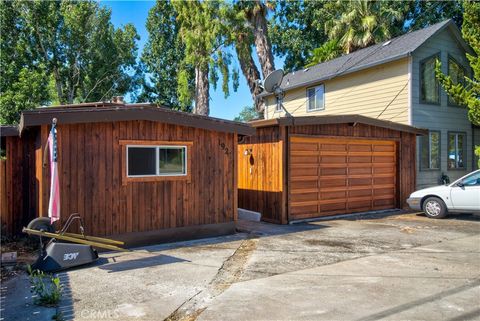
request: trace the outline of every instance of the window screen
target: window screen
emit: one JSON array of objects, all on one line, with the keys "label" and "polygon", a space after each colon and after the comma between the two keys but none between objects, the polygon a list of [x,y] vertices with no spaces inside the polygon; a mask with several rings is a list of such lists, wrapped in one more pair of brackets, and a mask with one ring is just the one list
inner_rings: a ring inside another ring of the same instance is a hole
[{"label": "window screen", "polygon": [[185,147],[160,147],[159,150],[159,175],[170,174],[186,174],[185,169],[186,171],[185,160]]}]

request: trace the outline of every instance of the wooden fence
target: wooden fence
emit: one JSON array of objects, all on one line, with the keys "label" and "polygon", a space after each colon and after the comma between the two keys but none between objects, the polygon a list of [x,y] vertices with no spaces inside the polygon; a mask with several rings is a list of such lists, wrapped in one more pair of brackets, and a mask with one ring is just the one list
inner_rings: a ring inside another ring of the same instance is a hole
[{"label": "wooden fence", "polygon": [[7,192],[6,175],[6,160],[2,159],[0,162],[0,207],[1,229],[1,235],[9,234],[6,227],[11,226],[11,219],[8,214]]}]

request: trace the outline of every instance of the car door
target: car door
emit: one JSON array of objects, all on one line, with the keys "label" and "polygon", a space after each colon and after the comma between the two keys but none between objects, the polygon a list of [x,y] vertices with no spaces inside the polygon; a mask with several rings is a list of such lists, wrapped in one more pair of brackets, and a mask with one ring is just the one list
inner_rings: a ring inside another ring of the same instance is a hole
[{"label": "car door", "polygon": [[451,200],[453,205],[453,209],[457,210],[476,211],[480,211],[480,171],[477,171],[464,178],[456,184],[451,188]]}]

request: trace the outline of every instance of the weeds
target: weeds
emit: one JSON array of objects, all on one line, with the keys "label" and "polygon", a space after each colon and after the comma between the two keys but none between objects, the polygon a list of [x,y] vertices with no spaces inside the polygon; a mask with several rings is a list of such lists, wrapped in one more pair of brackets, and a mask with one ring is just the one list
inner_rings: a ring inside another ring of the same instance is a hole
[{"label": "weeds", "polygon": [[59,302],[61,298],[62,290],[62,286],[59,278],[49,274],[45,274],[45,273],[39,270],[32,270],[30,266],[28,266],[29,279],[32,286],[31,291],[33,293],[36,295],[35,300],[35,304],[46,306],[56,306]]}]

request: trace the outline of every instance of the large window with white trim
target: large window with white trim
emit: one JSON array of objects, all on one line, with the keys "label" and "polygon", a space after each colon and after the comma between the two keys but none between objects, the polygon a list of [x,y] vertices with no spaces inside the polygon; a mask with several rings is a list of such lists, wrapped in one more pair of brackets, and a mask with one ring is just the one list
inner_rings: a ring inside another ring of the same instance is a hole
[{"label": "large window with white trim", "polygon": [[187,175],[187,146],[156,146],[134,145],[126,145],[127,159],[127,177],[144,177],[167,176],[183,176]]}]

